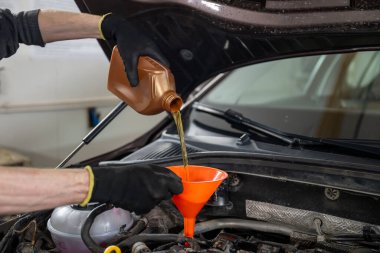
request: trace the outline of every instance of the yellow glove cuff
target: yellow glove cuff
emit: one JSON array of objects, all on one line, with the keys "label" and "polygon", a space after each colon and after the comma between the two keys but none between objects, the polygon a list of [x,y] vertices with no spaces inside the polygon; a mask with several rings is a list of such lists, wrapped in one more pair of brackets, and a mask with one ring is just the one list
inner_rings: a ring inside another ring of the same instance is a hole
[{"label": "yellow glove cuff", "polygon": [[89,177],[89,187],[88,191],[87,196],[80,205],[81,207],[85,207],[89,202],[92,196],[92,194],[94,186],[94,175],[91,166],[86,166],[85,169],[86,170],[88,171]]},{"label": "yellow glove cuff", "polygon": [[101,39],[106,40],[102,31],[101,27],[102,23],[106,16],[110,15],[112,13],[108,13],[104,15],[103,15],[99,21],[98,24],[98,29],[101,36]]}]

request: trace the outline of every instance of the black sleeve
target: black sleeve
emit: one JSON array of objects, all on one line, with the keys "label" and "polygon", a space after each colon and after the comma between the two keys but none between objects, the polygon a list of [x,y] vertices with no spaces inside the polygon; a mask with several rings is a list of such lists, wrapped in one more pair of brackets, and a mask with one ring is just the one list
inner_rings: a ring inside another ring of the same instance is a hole
[{"label": "black sleeve", "polygon": [[19,43],[30,45],[44,46],[45,44],[42,39],[41,33],[38,24],[38,16],[39,10],[28,11],[26,12],[21,12],[15,15],[11,13],[11,11],[7,9],[0,9],[0,59],[8,57],[14,54],[17,50],[19,46]]}]

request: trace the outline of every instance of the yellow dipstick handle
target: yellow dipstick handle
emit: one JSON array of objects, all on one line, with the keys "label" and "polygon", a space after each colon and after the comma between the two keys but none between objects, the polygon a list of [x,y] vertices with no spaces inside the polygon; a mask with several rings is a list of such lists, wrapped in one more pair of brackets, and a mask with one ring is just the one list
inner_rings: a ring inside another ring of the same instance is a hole
[{"label": "yellow dipstick handle", "polygon": [[120,248],[116,246],[112,246],[114,245],[107,247],[104,252],[105,253],[122,253]]}]

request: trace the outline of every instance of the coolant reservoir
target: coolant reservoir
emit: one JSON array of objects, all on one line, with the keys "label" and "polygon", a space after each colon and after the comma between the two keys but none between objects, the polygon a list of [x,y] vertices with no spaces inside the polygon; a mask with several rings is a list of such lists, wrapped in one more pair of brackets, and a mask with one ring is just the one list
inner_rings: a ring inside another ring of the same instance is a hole
[{"label": "coolant reservoir", "polygon": [[[51,234],[53,240],[60,252],[65,253],[91,253],[81,239],[81,229],[88,215],[93,208],[89,204],[89,207],[85,208],[74,206],[65,206],[57,208],[53,211],[50,219],[48,220],[47,227]],[[133,218],[130,212],[119,208],[114,208],[104,212],[96,217],[90,231],[90,234],[93,240],[100,245],[106,245],[108,241],[115,237],[119,233],[122,226],[125,231],[133,225]]]},{"label": "coolant reservoir", "polygon": [[136,87],[132,87],[129,82],[127,77],[122,59],[116,46],[114,47],[110,62],[110,66],[108,80],[108,89],[136,111],[145,115],[151,115],[159,113],[165,110],[169,112],[175,112],[179,111],[182,105],[182,100],[176,93],[174,77],[170,70],[156,61],[148,57],[140,57],[137,68],[138,69],[139,83]]}]

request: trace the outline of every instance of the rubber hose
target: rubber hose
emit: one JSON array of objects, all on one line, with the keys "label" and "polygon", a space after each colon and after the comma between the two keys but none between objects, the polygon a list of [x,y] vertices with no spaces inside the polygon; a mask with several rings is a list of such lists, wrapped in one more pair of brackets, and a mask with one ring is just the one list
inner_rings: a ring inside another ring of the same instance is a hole
[{"label": "rubber hose", "polygon": [[[199,234],[207,232],[218,229],[228,228],[237,229],[251,230],[255,230],[263,232],[279,234],[291,237],[290,236],[293,234],[293,229],[287,227],[271,224],[264,222],[247,220],[239,219],[216,219],[196,224],[195,230],[195,234]],[[122,248],[126,247],[130,248],[134,243],[139,242],[164,242],[179,241],[184,239],[183,235],[173,234],[141,234],[128,238],[117,245]]]},{"label": "rubber hose", "polygon": [[199,234],[207,232],[218,229],[230,228],[233,229],[254,230],[262,232],[279,234],[291,237],[294,231],[294,230],[288,227],[272,224],[265,222],[249,220],[237,219],[231,219],[227,218],[225,219],[216,219],[199,223],[196,224],[195,229],[195,234]]},{"label": "rubber hose", "polygon": [[126,236],[129,237],[136,235],[143,231],[146,227],[148,223],[148,220],[145,218],[141,218],[143,219],[139,219],[136,223],[135,226],[134,226],[128,231]]},{"label": "rubber hose", "polygon": [[181,235],[175,234],[141,234],[130,237],[124,240],[120,243],[117,245],[121,248],[131,248],[135,242],[160,242],[162,243],[176,241],[180,241],[184,239],[185,238]]},{"label": "rubber hose", "polygon": [[146,228],[148,221],[146,218],[141,218],[136,222],[134,226],[125,233],[118,235],[117,237],[110,241],[110,244],[115,245],[119,244],[122,241],[126,239],[136,235],[143,231]]},{"label": "rubber hose", "polygon": [[88,248],[92,253],[103,253],[104,249],[97,245],[95,241],[91,238],[90,234],[90,230],[93,223],[96,217],[100,214],[104,212],[113,208],[113,206],[109,204],[102,204],[92,210],[87,217],[86,220],[83,225],[81,231],[81,237],[83,241]]}]

